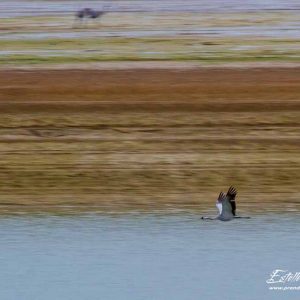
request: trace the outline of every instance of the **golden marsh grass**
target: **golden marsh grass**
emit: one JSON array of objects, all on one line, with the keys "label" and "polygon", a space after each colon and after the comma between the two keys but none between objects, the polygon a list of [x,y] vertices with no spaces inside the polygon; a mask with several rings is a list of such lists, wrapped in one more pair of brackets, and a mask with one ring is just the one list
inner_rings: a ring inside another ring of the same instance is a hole
[{"label": "golden marsh grass", "polygon": [[300,72],[297,68],[262,68],[238,69],[206,68],[186,70],[145,70],[141,69],[117,71],[68,70],[60,71],[7,71],[0,77],[0,197],[2,211],[19,208],[26,209],[46,209],[50,207],[77,206],[82,210],[103,209],[107,210],[188,208],[197,209],[213,208],[216,193],[232,184],[239,188],[240,208],[247,206],[258,210],[263,209],[261,202],[270,204],[279,209],[284,201],[286,209],[298,209],[300,190],[299,118]]}]

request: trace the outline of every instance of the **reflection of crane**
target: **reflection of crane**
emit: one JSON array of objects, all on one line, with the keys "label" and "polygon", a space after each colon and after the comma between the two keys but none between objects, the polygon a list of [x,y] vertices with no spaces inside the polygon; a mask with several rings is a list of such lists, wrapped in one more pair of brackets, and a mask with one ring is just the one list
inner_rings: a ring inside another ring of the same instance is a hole
[{"label": "reflection of crane", "polygon": [[223,221],[227,221],[231,220],[235,218],[246,218],[248,219],[250,217],[237,217],[236,214],[236,205],[235,198],[237,194],[237,192],[235,188],[231,186],[228,191],[226,195],[222,192],[219,195],[216,205],[219,211],[219,213],[218,217],[214,218],[201,217],[204,219],[212,220],[217,219]]},{"label": "reflection of crane", "polygon": [[103,10],[98,11],[90,8],[85,8],[76,12],[75,16],[76,20],[78,20],[82,23],[85,18],[95,19],[99,18],[107,12]]}]

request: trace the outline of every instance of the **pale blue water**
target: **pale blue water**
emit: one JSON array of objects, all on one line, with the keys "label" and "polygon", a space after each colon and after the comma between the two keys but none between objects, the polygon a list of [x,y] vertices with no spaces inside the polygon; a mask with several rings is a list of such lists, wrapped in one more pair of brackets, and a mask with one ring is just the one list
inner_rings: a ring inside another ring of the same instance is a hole
[{"label": "pale blue water", "polygon": [[29,216],[1,217],[0,222],[0,286],[1,300],[11,300],[96,299],[144,299],[170,299],[174,300],[215,299],[273,299],[300,299],[300,291],[269,291],[266,281],[274,269],[287,269],[293,272],[300,272],[299,249],[299,215],[277,215],[255,216],[249,220],[235,220],[230,222],[210,221],[202,221],[198,215],[185,213],[172,215],[154,214],[100,215],[94,214],[79,216]]}]

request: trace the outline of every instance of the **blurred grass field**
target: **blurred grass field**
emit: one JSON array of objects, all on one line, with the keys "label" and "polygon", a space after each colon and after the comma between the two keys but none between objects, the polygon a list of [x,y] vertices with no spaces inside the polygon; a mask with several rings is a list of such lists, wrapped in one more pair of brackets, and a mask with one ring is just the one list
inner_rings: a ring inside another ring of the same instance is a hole
[{"label": "blurred grass field", "polygon": [[226,12],[222,13],[210,12],[203,13],[159,12],[113,12],[105,14],[100,20],[92,21],[83,24],[74,22],[74,16],[67,15],[27,16],[0,19],[0,66],[18,66],[51,65],[89,63],[112,61],[194,61],[208,64],[232,62],[300,62],[299,44],[300,40],[298,13],[294,11],[274,11],[232,13]]},{"label": "blurred grass field", "polygon": [[72,206],[82,210],[99,210],[168,209],[214,209],[215,198],[220,190],[234,184],[239,190],[239,207],[256,210],[280,210],[283,202],[286,210],[299,210],[300,158],[299,154],[300,46],[299,18],[297,10],[234,10],[164,11],[164,5],[157,11],[111,11],[95,22],[80,23],[75,21],[68,2],[50,8],[40,5],[42,16],[29,11],[27,17],[25,8],[33,10],[33,4],[25,1],[17,8],[12,4],[4,7],[0,23],[0,211],[33,210],[47,210]]},{"label": "blurred grass field", "polygon": [[203,68],[186,70],[154,69],[110,70],[56,70],[8,71],[0,79],[0,187],[1,211],[62,209],[71,206],[83,210],[107,210],[111,211],[155,209],[214,209],[214,201],[219,191],[235,184],[239,191],[239,210],[271,211],[276,210],[298,210],[300,190],[299,120],[300,70],[295,68]]}]

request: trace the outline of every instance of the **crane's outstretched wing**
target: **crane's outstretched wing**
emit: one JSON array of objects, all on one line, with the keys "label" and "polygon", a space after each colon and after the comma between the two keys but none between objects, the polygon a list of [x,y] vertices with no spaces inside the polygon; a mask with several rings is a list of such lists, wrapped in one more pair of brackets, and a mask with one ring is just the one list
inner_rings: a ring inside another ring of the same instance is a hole
[{"label": "crane's outstretched wing", "polygon": [[232,186],[231,186],[228,191],[226,195],[227,199],[228,199],[231,205],[232,211],[232,213],[235,217],[236,213],[236,204],[235,199],[237,194],[237,190]]},{"label": "crane's outstretched wing", "polygon": [[219,215],[221,215],[222,211],[222,203],[225,199],[226,201],[226,197],[224,193],[222,192],[221,191],[217,200],[216,205],[219,211]]}]

